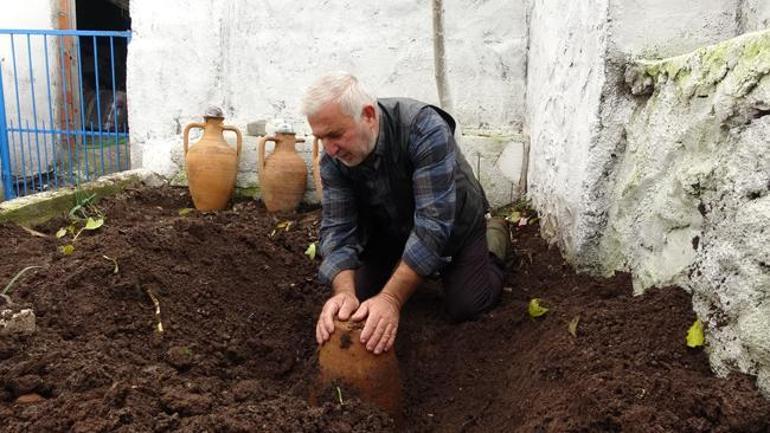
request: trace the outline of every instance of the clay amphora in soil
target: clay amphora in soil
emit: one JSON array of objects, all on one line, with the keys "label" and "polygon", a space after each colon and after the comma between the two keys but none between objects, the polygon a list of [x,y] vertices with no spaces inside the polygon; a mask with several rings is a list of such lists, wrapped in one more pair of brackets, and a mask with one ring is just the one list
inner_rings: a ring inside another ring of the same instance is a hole
[{"label": "clay amphora in soil", "polygon": [[[224,117],[204,116],[204,123],[193,122],[187,125],[184,130],[183,139],[188,184],[194,205],[199,211],[211,211],[224,209],[231,198],[234,189],[238,165],[238,159],[241,151],[242,139],[240,131],[236,127],[223,125]],[[204,132],[203,137],[192,146],[188,146],[189,132],[193,128],[202,128]],[[235,132],[237,139],[237,149],[233,149],[225,140],[223,136],[224,129]]]},{"label": "clay amphora in soil", "polygon": [[327,389],[335,384],[341,384],[349,386],[357,395],[360,399],[374,404],[381,408],[397,420],[401,418],[401,403],[402,389],[398,362],[394,350],[377,355],[367,351],[365,346],[360,343],[360,335],[365,322],[341,322],[335,319],[335,329],[330,338],[319,350],[320,380],[319,390]]},{"label": "clay amphora in soil", "polygon": [[320,162],[321,156],[319,150],[319,141],[316,137],[313,142],[312,157],[312,161],[313,179],[315,190],[315,194],[319,201],[322,201],[323,197],[321,176],[320,169]]},{"label": "clay amphora in soil", "polygon": [[[290,212],[296,210],[305,193],[307,186],[307,167],[304,160],[296,152],[295,146],[296,142],[304,142],[303,138],[297,139],[294,133],[278,133],[274,136],[266,136],[259,141],[258,160],[260,183],[263,201],[270,212]],[[275,142],[274,152],[265,158],[265,145],[267,141]]]}]

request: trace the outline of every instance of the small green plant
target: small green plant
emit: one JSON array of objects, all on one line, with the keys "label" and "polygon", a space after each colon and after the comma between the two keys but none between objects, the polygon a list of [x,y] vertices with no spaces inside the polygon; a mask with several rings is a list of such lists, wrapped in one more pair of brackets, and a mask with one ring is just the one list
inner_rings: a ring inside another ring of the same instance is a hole
[{"label": "small green plant", "polygon": [[99,229],[104,223],[104,215],[94,203],[96,194],[85,195],[79,188],[78,183],[75,195],[75,204],[70,210],[68,214],[70,222],[68,226],[60,228],[55,235],[57,239],[61,239],[68,235],[72,235],[70,243],[60,246],[59,251],[64,255],[71,255],[75,249],[74,244],[83,231],[87,230],[91,231]]},{"label": "small green plant", "polygon": [[550,310],[541,304],[541,299],[537,298],[532,298],[528,305],[528,313],[532,318],[536,318],[544,315]]},{"label": "small green plant", "polygon": [[336,386],[336,392],[337,396],[340,406],[344,406],[344,402],[343,400],[341,388],[338,386]]},{"label": "small green plant", "polygon": [[689,329],[686,338],[686,343],[688,347],[693,348],[700,347],[704,345],[705,339],[704,333],[703,326],[702,322],[697,318]]},{"label": "small green plant", "polygon": [[316,243],[314,242],[310,243],[304,254],[308,257],[311,261],[315,259],[316,255]]}]

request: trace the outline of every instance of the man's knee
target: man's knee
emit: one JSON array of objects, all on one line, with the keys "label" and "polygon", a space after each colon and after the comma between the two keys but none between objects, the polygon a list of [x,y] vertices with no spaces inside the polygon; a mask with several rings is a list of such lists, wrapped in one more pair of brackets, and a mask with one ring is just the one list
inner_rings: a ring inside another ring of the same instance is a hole
[{"label": "man's knee", "polygon": [[483,313],[489,310],[496,304],[499,299],[501,288],[491,285],[484,290],[475,292],[467,292],[459,293],[454,296],[447,297],[446,302],[446,308],[451,320],[456,321],[460,321],[473,320],[477,318]]}]

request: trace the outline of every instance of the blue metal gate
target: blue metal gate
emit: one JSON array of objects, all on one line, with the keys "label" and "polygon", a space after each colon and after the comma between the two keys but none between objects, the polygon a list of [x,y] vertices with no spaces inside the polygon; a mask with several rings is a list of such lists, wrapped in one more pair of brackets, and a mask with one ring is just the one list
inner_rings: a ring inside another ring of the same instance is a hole
[{"label": "blue metal gate", "polygon": [[132,33],[113,31],[44,30],[16,30],[0,29],[0,166],[5,200],[41,191],[53,190],[63,186],[72,186],[105,174],[128,169],[130,165],[124,61],[118,61],[115,54],[125,54]]}]

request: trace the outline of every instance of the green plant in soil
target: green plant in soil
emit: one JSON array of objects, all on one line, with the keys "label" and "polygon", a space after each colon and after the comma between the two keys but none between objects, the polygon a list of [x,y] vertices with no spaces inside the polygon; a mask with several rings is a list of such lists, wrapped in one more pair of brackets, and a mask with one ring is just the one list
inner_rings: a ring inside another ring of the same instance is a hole
[{"label": "green plant in soil", "polygon": [[74,244],[84,230],[94,231],[100,228],[104,223],[104,215],[94,203],[96,194],[87,195],[80,189],[78,183],[75,195],[75,204],[69,211],[68,216],[70,223],[67,227],[63,227],[58,230],[56,234],[56,239],[61,239],[70,234],[72,238],[69,243],[59,247],[60,252],[65,255],[70,255],[75,251]]}]

